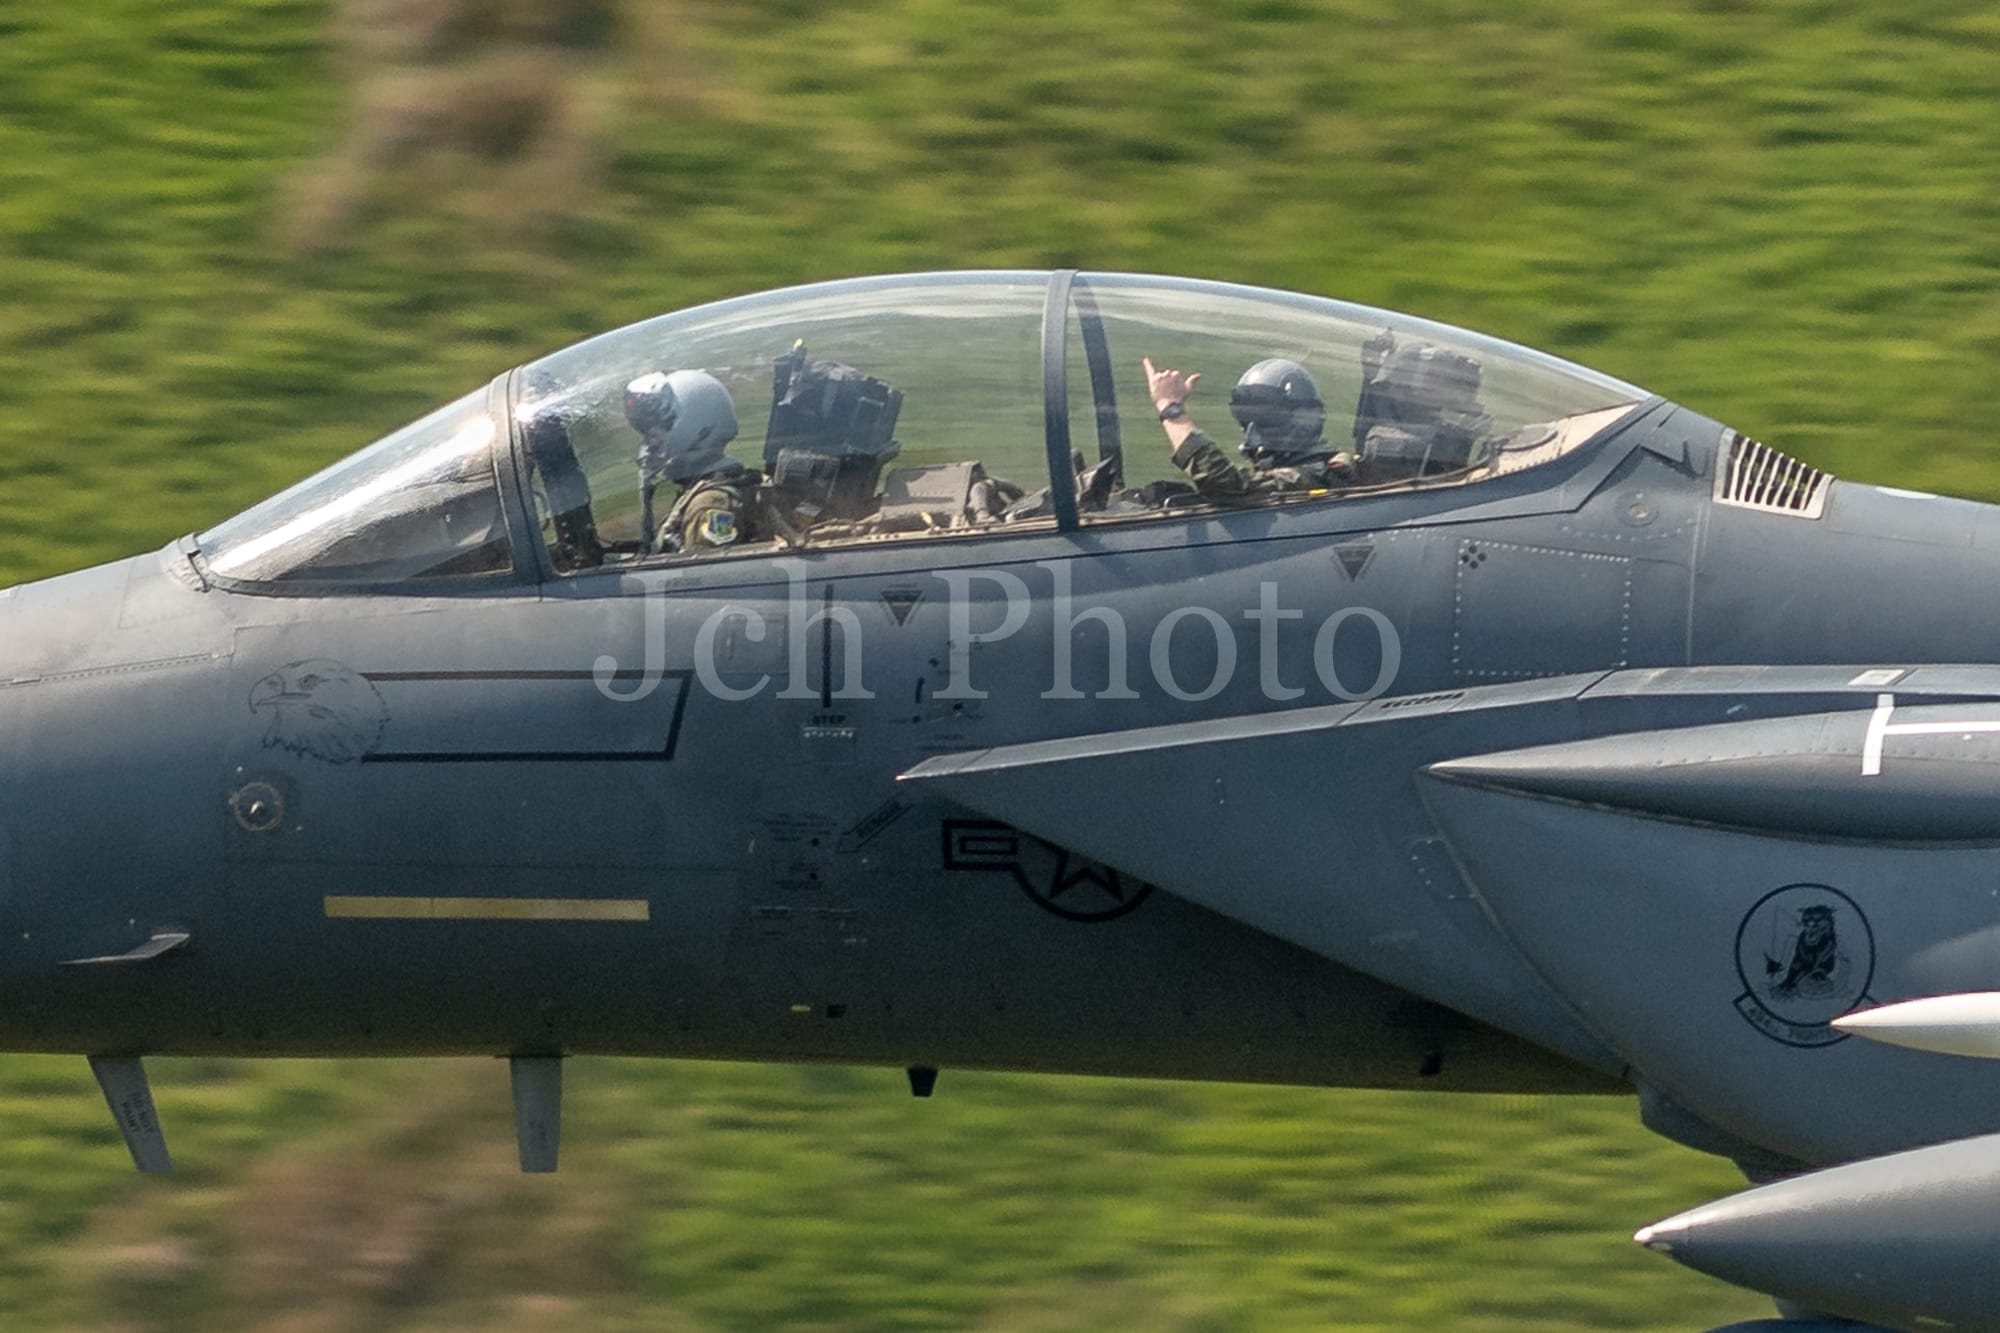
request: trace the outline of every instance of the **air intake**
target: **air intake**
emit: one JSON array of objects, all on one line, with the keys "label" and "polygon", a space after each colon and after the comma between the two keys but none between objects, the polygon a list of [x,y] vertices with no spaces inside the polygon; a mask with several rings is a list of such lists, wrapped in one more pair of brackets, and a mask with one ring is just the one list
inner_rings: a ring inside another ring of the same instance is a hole
[{"label": "air intake", "polygon": [[1816,519],[1822,515],[1831,476],[1739,433],[1725,430],[1722,439],[1722,465],[1718,468],[1715,502],[1760,511]]}]

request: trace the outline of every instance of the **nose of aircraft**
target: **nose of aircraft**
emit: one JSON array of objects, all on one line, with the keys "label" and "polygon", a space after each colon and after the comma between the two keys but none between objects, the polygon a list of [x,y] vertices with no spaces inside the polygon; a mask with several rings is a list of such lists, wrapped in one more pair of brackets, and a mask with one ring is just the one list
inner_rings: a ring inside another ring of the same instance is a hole
[{"label": "nose of aircraft", "polygon": [[17,652],[21,640],[16,611],[16,587],[0,588],[0,955],[7,947],[4,926],[11,914],[14,864],[15,858],[12,829],[18,806],[14,789],[21,767],[18,761],[20,741],[18,698],[11,687],[17,675]]},{"label": "nose of aircraft", "polygon": [[0,1043],[14,1049],[77,1049],[80,1043],[117,1042],[121,1028],[143,1018],[129,985],[105,974],[131,970],[61,966],[67,962],[126,955],[164,928],[182,928],[217,882],[217,741],[221,679],[234,634],[216,599],[189,576],[176,577],[167,552],[0,591]]}]

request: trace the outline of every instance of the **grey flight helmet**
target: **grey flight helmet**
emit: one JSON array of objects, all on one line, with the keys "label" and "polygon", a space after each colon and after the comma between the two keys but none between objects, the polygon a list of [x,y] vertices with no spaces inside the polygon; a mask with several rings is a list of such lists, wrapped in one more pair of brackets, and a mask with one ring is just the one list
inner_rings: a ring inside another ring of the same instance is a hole
[{"label": "grey flight helmet", "polygon": [[1292,359],[1273,357],[1260,361],[1245,371],[1230,394],[1230,410],[1244,432],[1239,451],[1260,465],[1280,465],[1332,453],[1323,436],[1325,413],[1316,385],[1304,367]]},{"label": "grey flight helmet", "polygon": [[726,387],[706,371],[683,369],[670,372],[650,372],[631,381],[625,389],[625,410],[628,421],[641,437],[638,459],[642,485],[654,485],[663,478],[682,485],[720,470],[726,448],[739,432],[733,400]]}]

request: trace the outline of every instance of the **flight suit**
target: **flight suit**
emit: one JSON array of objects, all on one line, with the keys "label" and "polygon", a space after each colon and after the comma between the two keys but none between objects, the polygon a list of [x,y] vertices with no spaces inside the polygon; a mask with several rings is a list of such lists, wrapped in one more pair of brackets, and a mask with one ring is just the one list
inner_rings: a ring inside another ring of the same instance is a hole
[{"label": "flight suit", "polygon": [[1213,500],[1251,499],[1266,495],[1338,488],[1351,483],[1353,465],[1342,455],[1318,456],[1296,464],[1265,468],[1247,468],[1234,465],[1210,437],[1197,429],[1173,452],[1172,463],[1186,473],[1202,497]]},{"label": "flight suit", "polygon": [[765,500],[762,474],[754,470],[743,469],[695,480],[683,490],[659,527],[656,548],[663,552],[697,553],[768,540],[781,529]]}]

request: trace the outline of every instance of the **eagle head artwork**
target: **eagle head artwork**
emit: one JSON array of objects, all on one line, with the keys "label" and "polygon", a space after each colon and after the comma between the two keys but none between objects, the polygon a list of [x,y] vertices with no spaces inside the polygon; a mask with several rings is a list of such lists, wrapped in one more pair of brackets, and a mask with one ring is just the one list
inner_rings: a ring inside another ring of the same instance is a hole
[{"label": "eagle head artwork", "polygon": [[288,664],[259,680],[250,693],[249,709],[270,715],[263,745],[337,764],[359,761],[379,746],[388,716],[385,701],[370,681],[343,664],[327,659],[314,659]]}]

